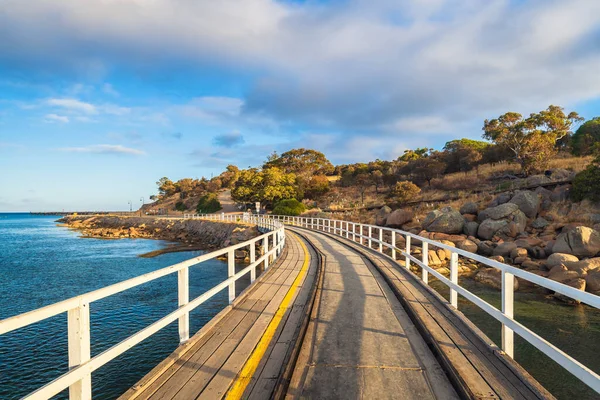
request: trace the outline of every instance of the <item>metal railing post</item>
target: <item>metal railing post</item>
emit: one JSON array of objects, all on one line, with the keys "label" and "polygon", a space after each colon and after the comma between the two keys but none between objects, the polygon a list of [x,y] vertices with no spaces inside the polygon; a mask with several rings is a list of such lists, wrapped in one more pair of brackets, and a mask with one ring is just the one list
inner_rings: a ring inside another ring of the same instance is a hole
[{"label": "metal railing post", "polygon": [[[189,303],[189,268],[186,267],[178,271],[178,306],[181,307]],[[189,338],[189,313],[186,313],[179,317],[178,321],[179,329],[179,337],[180,343],[185,343]]]},{"label": "metal railing post", "polygon": [[[514,275],[508,272],[502,271],[502,313],[512,320],[514,316]],[[506,354],[512,358],[514,358],[514,331],[502,323],[502,349]]]},{"label": "metal railing post", "polygon": [[356,223],[352,223],[352,238],[353,242],[356,242]]},{"label": "metal railing post", "polygon": [[[73,368],[90,361],[90,312],[88,303],[81,303],[79,306],[68,311],[68,358],[69,368]],[[80,380],[72,384],[69,388],[69,396],[70,400],[88,400],[92,398],[91,385],[91,374],[87,374]]]},{"label": "metal railing post", "polygon": [[[454,284],[458,284],[458,255],[459,254],[452,252],[450,262],[450,279]],[[457,300],[458,300],[457,294],[456,290],[450,288],[450,302],[453,307],[458,308]]]},{"label": "metal railing post", "polygon": [[[235,254],[234,250],[230,250],[229,252],[228,250],[228,277],[230,278],[234,276],[235,274]],[[234,281],[229,284],[228,292],[229,296],[229,302],[230,304],[234,301],[235,297],[235,281]]]},{"label": "metal railing post", "polygon": [[378,250],[381,254],[383,251],[383,230],[380,226],[379,231],[379,246]]},{"label": "metal railing post", "polygon": [[368,228],[368,247],[371,248],[372,248],[372,226],[369,225]]},{"label": "metal railing post", "polygon": [[407,235],[405,238],[406,244],[405,254],[406,252],[405,260],[405,266],[408,270],[410,267],[410,260],[409,256],[411,253],[411,237]]},{"label": "metal railing post", "polygon": [[348,238],[349,238],[350,234],[349,227],[350,223],[347,221],[346,220],[345,227],[345,237]]},{"label": "metal railing post", "polygon": [[[428,266],[428,243],[423,241],[422,242],[422,263],[427,266]],[[422,279],[425,284],[428,284],[428,271],[424,268],[422,268]]]},{"label": "metal railing post", "polygon": [[396,232],[392,230],[391,233],[391,237],[392,253],[392,257],[395,261],[396,259]]},{"label": "metal railing post", "polygon": [[[249,253],[250,260],[250,264],[254,264],[256,260],[256,242],[252,242],[250,245]],[[254,266],[251,270],[250,279],[251,283],[255,281],[256,277],[256,266]]]}]

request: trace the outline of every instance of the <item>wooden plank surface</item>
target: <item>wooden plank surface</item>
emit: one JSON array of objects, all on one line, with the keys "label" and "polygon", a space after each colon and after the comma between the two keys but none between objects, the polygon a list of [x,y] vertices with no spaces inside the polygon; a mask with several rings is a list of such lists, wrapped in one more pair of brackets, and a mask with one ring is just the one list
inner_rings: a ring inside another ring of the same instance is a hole
[{"label": "wooden plank surface", "polygon": [[486,337],[459,313],[449,307],[443,298],[414,277],[410,272],[385,256],[343,239],[338,239],[353,248],[366,252],[372,262],[381,272],[387,282],[402,300],[403,304],[419,327],[422,334],[441,357],[446,369],[463,395],[473,398],[550,399],[554,397],[537,383],[532,377],[519,367],[506,362],[505,355],[501,355]]},{"label": "wooden plank surface", "polygon": [[313,314],[287,394],[287,398],[359,398],[452,399],[458,397],[433,355],[419,336],[409,318],[402,314],[402,308],[397,300],[385,287],[387,286],[376,270],[366,262],[360,253],[318,233],[304,232],[312,245],[325,256],[323,278],[317,294],[318,302],[313,309]]},{"label": "wooden plank surface", "polygon": [[220,398],[225,394],[261,337],[291,285],[297,277],[305,257],[304,252],[297,240],[288,235],[287,248],[278,263],[269,269],[267,273],[260,277],[240,301],[236,301],[229,311],[215,324],[199,338],[193,337],[185,352],[179,349],[174,354],[170,363],[165,363],[164,368],[155,368],[152,372],[154,376],[147,376],[133,389],[127,392],[122,398],[161,399],[185,399],[201,397],[212,398]]}]

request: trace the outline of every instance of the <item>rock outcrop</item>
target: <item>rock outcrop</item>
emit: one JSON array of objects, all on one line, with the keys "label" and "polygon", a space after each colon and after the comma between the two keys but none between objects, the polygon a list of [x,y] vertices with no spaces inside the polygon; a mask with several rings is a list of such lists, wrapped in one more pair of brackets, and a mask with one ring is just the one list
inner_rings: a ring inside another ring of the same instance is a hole
[{"label": "rock outcrop", "polygon": [[455,234],[462,233],[465,221],[462,215],[451,207],[444,207],[444,208],[430,212],[422,223],[424,229],[430,232],[437,232],[451,234]]},{"label": "rock outcrop", "polygon": [[590,228],[582,226],[578,226],[573,229],[559,235],[556,240],[553,246],[553,252],[570,254],[579,257],[592,257],[596,255],[600,252],[600,233]]},{"label": "rock outcrop", "polygon": [[479,213],[479,220],[482,221],[478,228],[477,234],[479,238],[486,240],[490,240],[496,236],[503,238],[514,238],[520,233],[524,231],[527,223],[527,218],[515,203],[506,203],[495,207],[489,208]]},{"label": "rock outcrop", "polygon": [[394,211],[388,215],[385,222],[385,226],[393,228],[400,228],[407,223],[411,221],[414,217],[414,213],[412,211],[401,209],[399,209]]},{"label": "rock outcrop", "polygon": [[540,201],[539,197],[536,193],[529,191],[519,191],[512,198],[509,203],[516,204],[521,211],[529,218],[535,218],[539,212],[540,206]]}]

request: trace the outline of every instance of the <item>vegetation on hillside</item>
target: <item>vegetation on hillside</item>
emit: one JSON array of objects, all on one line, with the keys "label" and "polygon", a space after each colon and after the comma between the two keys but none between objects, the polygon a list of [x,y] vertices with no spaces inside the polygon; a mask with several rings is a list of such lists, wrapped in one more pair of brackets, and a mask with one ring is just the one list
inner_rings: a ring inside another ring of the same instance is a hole
[{"label": "vegetation on hillside", "polygon": [[[322,152],[306,148],[293,149],[282,154],[272,153],[260,167],[244,169],[231,165],[221,174],[209,180],[184,178],[174,182],[165,177],[157,181],[158,195],[152,198],[160,203],[175,198],[171,206],[183,210],[195,209],[210,212],[217,207],[217,191],[230,188],[232,199],[244,208],[254,208],[254,202],[260,202],[265,209],[286,212],[293,205],[304,204],[331,206],[341,203],[351,207],[363,205],[376,199],[379,203],[402,204],[421,198],[430,198],[438,193],[479,190],[498,190],[514,187],[513,181],[544,172],[547,168],[567,168],[577,172],[584,170],[577,178],[575,192],[576,198],[593,198],[600,167],[600,162],[596,162],[585,169],[591,157],[577,159],[570,155],[587,156],[593,152],[594,145],[600,147],[600,118],[595,118],[582,124],[574,134],[570,131],[582,120],[576,112],[565,112],[563,108],[552,105],[546,109],[525,117],[515,112],[508,112],[494,119],[483,121],[483,140],[462,138],[448,141],[442,149],[420,148],[407,150],[395,160],[376,160],[369,162],[334,166]],[[209,201],[214,207],[206,208]]]}]

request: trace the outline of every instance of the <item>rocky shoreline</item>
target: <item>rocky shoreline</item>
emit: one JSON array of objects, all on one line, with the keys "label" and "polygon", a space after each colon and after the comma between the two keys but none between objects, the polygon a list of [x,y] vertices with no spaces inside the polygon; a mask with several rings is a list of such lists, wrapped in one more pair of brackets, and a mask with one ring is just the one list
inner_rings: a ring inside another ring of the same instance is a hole
[{"label": "rocky shoreline", "polygon": [[[162,249],[141,255],[143,257],[152,257],[169,252],[203,250],[215,250],[246,241],[260,234],[256,226],[242,223],[230,223],[200,220],[114,216],[100,215],[96,216],[67,216],[55,221],[61,225],[81,232],[82,237],[106,239],[139,238],[164,240],[174,243]],[[242,251],[236,253],[236,258],[247,259],[247,254]]]},{"label": "rocky shoreline", "polygon": [[[376,214],[377,225],[401,229],[471,252],[479,254],[590,293],[600,295],[600,213],[594,213],[596,206],[571,203],[568,199],[569,185],[551,191],[541,188],[534,191],[527,190],[502,193],[486,203],[465,202],[458,210],[451,207],[444,207],[430,212],[423,218],[418,218],[412,210],[400,209],[393,211],[388,207],[381,208]],[[496,288],[501,289],[501,271],[460,257],[459,273]],[[445,275],[449,274],[449,251],[430,248],[428,255],[429,265]],[[515,290],[535,290],[539,288],[527,281],[515,278]],[[576,302],[557,293],[551,295],[560,300],[570,303]],[[420,244],[416,243],[412,250],[416,255],[420,255]],[[569,219],[588,222],[564,222]],[[405,245],[399,240],[398,247]]]}]

